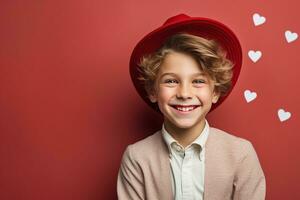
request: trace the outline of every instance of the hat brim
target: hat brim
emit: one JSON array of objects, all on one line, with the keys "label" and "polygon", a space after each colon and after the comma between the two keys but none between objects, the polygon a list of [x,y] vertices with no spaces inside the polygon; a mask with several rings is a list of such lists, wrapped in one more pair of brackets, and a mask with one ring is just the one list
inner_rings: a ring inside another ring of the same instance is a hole
[{"label": "hat brim", "polygon": [[242,49],[239,41],[235,34],[225,25],[217,21],[208,18],[198,17],[194,17],[187,20],[176,23],[172,23],[165,26],[162,26],[146,35],[135,47],[131,55],[130,62],[130,73],[133,83],[141,98],[151,107],[158,112],[161,113],[157,105],[153,103],[148,99],[147,94],[143,86],[138,78],[139,75],[138,66],[143,55],[151,54],[156,51],[161,47],[168,37],[177,33],[183,32],[203,37],[207,39],[212,39],[218,42],[225,51],[227,52],[226,57],[228,59],[234,64],[233,71],[232,86],[227,95],[220,98],[217,103],[213,104],[209,112],[213,111],[217,107],[228,97],[235,85],[239,76],[242,64]]}]

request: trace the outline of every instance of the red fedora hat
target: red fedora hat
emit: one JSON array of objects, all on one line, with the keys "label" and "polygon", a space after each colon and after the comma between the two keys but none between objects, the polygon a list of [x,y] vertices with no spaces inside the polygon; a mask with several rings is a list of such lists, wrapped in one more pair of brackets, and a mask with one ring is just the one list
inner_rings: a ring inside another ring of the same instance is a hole
[{"label": "red fedora hat", "polygon": [[169,36],[173,35],[180,32],[183,32],[203,37],[207,39],[213,39],[218,42],[221,46],[227,53],[226,58],[232,61],[234,65],[233,70],[232,87],[226,96],[220,98],[217,103],[213,104],[209,112],[210,112],[220,105],[227,97],[230,94],[236,83],[241,69],[242,61],[242,49],[238,39],[234,33],[225,25],[215,20],[207,18],[201,17],[191,17],[184,14],[180,14],[170,18],[161,26],[148,34],[138,42],[133,51],[131,55],[130,62],[130,72],[131,78],[136,89],[138,93],[145,102],[151,107],[158,112],[161,113],[157,105],[153,103],[148,99],[147,94],[143,86],[138,78],[139,74],[138,65],[142,56],[150,54],[154,52],[160,48]]}]

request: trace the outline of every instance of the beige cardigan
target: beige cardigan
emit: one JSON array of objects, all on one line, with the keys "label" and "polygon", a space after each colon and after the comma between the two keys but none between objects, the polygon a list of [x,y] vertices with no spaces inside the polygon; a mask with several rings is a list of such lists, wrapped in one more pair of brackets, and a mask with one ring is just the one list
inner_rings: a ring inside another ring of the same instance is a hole
[{"label": "beige cardigan", "polygon": [[[204,200],[265,200],[266,184],[265,177],[256,153],[251,143],[247,140],[234,136],[216,128],[210,127],[210,132],[205,147],[206,148],[204,194]],[[173,200],[170,172],[169,154],[168,149],[162,137],[161,129],[146,138],[128,146],[123,155],[117,181],[117,194],[119,200],[134,200],[138,199],[155,200]]]}]

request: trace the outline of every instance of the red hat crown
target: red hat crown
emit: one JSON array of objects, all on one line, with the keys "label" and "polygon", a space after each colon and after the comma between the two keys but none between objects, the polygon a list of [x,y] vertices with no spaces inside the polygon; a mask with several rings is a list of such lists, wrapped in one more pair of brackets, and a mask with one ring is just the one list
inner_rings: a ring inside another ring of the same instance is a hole
[{"label": "red hat crown", "polygon": [[178,14],[178,15],[168,18],[163,25],[164,26],[171,24],[176,23],[183,21],[187,21],[186,20],[191,18],[190,16],[183,14]]}]

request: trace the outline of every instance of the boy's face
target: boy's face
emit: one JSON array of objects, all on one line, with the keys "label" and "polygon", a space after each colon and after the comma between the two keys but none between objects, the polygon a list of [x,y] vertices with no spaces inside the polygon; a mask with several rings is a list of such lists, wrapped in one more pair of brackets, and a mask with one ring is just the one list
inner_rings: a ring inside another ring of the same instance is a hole
[{"label": "boy's face", "polygon": [[172,52],[167,55],[160,67],[156,80],[155,87],[155,91],[148,95],[152,103],[157,102],[161,112],[163,113],[166,123],[170,123],[177,128],[185,128],[183,129],[191,128],[205,120],[205,116],[210,110],[212,103],[216,103],[219,97],[214,91],[214,82],[206,75],[204,75],[197,62],[190,56],[186,54],[176,52]]}]

